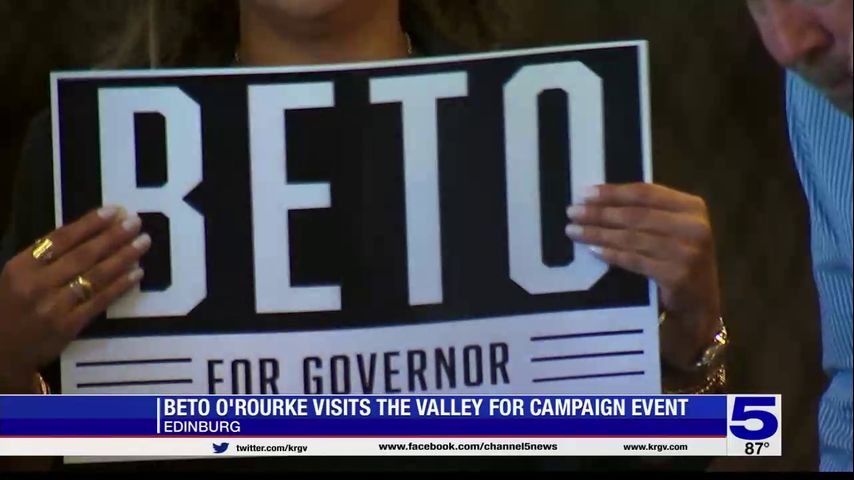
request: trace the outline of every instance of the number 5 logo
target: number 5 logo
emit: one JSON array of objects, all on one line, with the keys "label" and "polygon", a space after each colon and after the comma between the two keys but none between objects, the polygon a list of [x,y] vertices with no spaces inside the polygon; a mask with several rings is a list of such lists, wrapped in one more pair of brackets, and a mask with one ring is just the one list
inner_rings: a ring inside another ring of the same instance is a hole
[{"label": "number 5 logo", "polygon": [[[774,435],[778,430],[779,422],[776,414],[777,406],[775,397],[735,397],[730,420],[730,432],[736,437],[743,440],[764,440]],[[759,429],[750,429],[745,426],[752,419],[754,426],[757,420],[761,424]]]}]

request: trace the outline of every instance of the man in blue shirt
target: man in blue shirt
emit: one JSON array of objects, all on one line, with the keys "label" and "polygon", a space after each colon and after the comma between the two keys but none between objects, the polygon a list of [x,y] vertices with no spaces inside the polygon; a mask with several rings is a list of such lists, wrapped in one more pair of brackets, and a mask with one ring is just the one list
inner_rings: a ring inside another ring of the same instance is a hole
[{"label": "man in blue shirt", "polygon": [[830,384],[822,397],[819,410],[820,468],[824,471],[852,471],[852,95],[852,0],[747,0],[750,10],[758,26],[764,43],[777,62],[788,69],[786,98],[790,138],[798,171],[809,203],[813,268],[820,301],[822,325],[823,363]]}]

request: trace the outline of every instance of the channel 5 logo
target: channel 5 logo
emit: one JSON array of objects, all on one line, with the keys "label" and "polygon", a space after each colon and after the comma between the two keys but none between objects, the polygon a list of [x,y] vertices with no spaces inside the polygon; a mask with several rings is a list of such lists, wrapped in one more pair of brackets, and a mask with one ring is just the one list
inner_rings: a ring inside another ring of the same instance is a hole
[{"label": "channel 5 logo", "polygon": [[780,396],[729,396],[729,419],[728,426],[730,434],[741,440],[753,441],[769,439],[777,434],[780,430]]}]

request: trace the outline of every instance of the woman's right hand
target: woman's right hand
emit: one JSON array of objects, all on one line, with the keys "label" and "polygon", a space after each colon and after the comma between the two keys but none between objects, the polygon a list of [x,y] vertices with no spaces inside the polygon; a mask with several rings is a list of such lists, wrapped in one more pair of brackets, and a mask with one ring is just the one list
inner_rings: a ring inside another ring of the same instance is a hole
[{"label": "woman's right hand", "polygon": [[[11,259],[0,272],[0,393],[31,393],[34,376],[38,370],[56,359],[66,347],[94,317],[105,311],[115,300],[140,282],[143,272],[138,265],[138,260],[150,248],[151,240],[147,234],[140,235],[141,221],[137,215],[126,216],[120,208],[104,207],[54,231],[46,237],[53,244],[43,256],[36,255],[32,246]],[[80,276],[90,283],[91,289],[71,285]]]}]

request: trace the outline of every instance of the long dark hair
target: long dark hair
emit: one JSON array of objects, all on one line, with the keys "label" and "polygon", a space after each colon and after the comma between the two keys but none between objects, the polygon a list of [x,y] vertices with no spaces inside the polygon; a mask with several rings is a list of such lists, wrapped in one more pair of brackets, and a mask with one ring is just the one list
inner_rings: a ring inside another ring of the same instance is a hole
[{"label": "long dark hair", "polygon": [[[139,68],[216,66],[228,64],[231,60],[238,40],[238,0],[137,0],[128,3],[126,23],[115,41],[109,42],[97,66],[105,68]],[[498,48],[499,31],[510,25],[499,0],[401,0],[401,23],[419,50],[429,54],[445,54]]]}]

